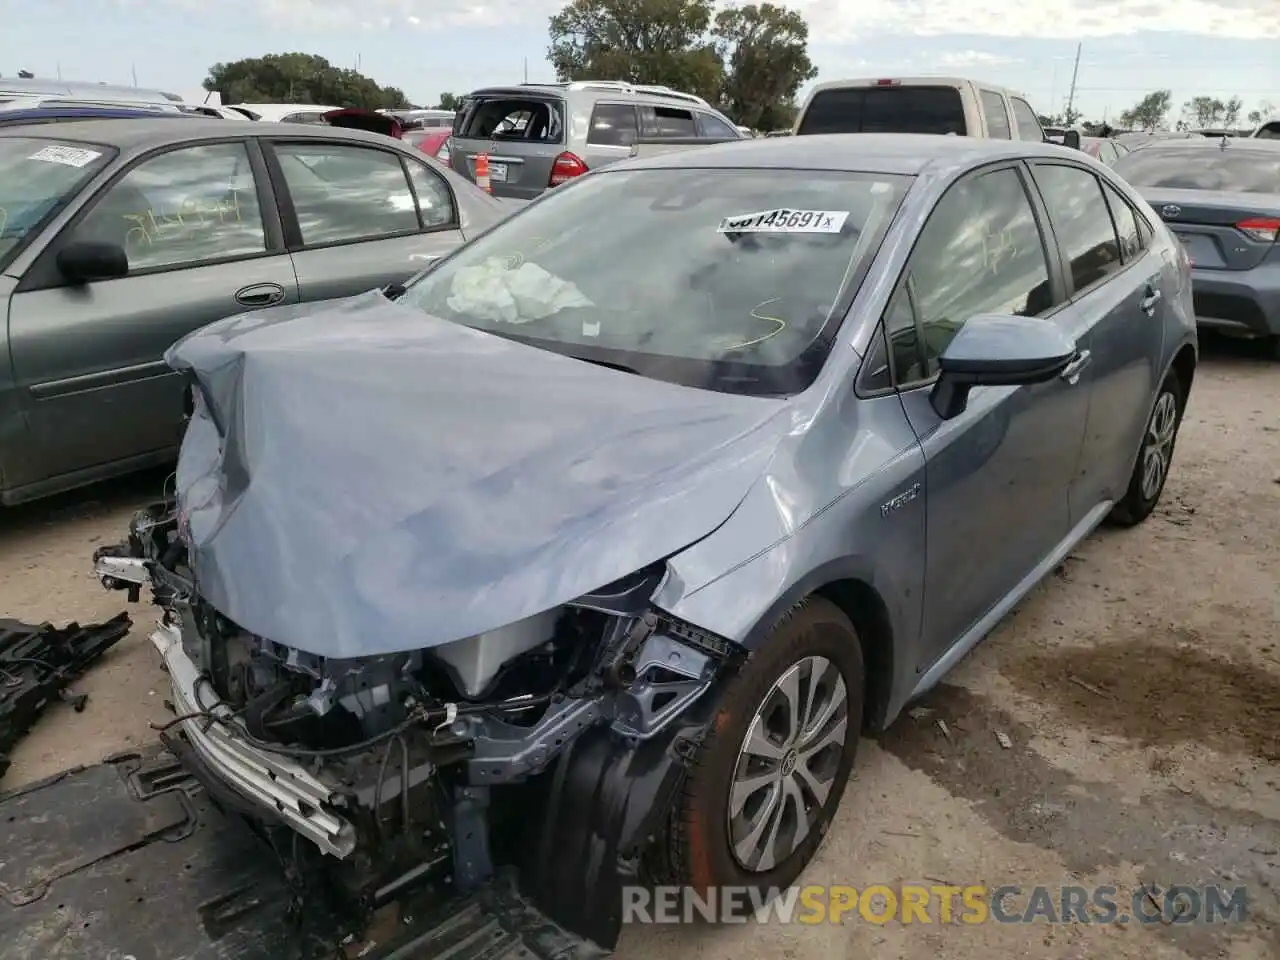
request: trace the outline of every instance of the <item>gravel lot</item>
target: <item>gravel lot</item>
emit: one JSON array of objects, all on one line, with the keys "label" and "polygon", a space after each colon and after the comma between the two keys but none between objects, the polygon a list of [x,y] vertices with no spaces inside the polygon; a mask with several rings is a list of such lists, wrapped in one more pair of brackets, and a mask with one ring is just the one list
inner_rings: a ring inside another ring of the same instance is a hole
[{"label": "gravel lot", "polygon": [[[877,742],[865,742],[842,813],[804,882],[834,884],[1113,885],[1126,893],[1141,883],[1244,884],[1250,889],[1250,917],[1236,924],[874,925],[859,919],[823,926],[630,927],[618,951],[623,960],[826,957],[947,958],[1274,958],[1280,955],[1280,367],[1246,346],[1208,341],[1159,513],[1135,531],[1102,531],[1088,541],[926,700]],[[124,596],[102,591],[87,571],[91,550],[121,537],[131,512],[157,492],[163,477],[153,474],[0,514],[0,615],[35,621],[96,621],[120,612]],[[135,630],[76,686],[91,698],[82,715],[57,704],[18,749],[4,788],[152,740],[147,721],[164,719],[165,681],[145,636],[152,619],[146,606],[134,606]]]}]

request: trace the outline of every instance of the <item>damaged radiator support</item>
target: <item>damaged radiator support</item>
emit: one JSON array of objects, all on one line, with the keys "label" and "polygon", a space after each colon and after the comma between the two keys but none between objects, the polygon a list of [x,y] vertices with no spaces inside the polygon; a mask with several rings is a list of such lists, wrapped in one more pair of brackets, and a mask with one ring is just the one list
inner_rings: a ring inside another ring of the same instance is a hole
[{"label": "damaged radiator support", "polygon": [[60,698],[71,702],[77,711],[84,709],[86,697],[69,695],[66,688],[95,660],[127,634],[133,624],[128,614],[123,613],[104,623],[82,627],[77,622],[60,629],[48,624],[32,625],[9,619],[0,619],[0,778],[9,768],[9,753],[15,743],[33,726],[49,703]]}]

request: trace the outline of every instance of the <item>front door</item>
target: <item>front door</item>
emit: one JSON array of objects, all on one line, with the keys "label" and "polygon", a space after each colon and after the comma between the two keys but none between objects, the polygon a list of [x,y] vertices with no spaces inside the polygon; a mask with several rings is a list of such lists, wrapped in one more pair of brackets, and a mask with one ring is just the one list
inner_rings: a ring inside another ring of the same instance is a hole
[{"label": "front door", "polygon": [[[1033,386],[975,388],[965,412],[944,422],[931,406],[929,395],[937,375],[937,359],[967,319],[980,314],[1013,314],[1042,317],[1046,323],[1059,323],[1063,296],[1057,265],[1033,202],[1026,173],[1014,164],[970,174],[947,190],[924,228],[886,322],[897,360],[900,395],[926,458],[926,556],[922,656],[916,668],[923,671],[1028,577],[1066,538],[1070,529],[1068,490],[1080,449],[1088,403],[1087,385],[1074,375]],[[904,338],[914,349],[903,351]]]},{"label": "front door", "polygon": [[[182,336],[208,323],[248,309],[297,300],[297,286],[291,262],[278,235],[263,222],[263,200],[246,140],[185,146],[148,156],[111,182],[33,263],[11,299],[9,326],[12,363],[19,396],[29,424],[32,449],[8,484],[19,486],[173,451],[179,443],[182,425],[181,379],[162,362],[165,350]],[[71,286],[56,268],[56,253],[73,240],[114,243],[125,249],[130,267],[127,277]]]},{"label": "front door", "polygon": [[303,302],[347,297],[405,281],[463,242],[455,199],[446,181],[426,164],[391,148],[311,139],[268,143],[277,191],[287,197],[284,228]]}]

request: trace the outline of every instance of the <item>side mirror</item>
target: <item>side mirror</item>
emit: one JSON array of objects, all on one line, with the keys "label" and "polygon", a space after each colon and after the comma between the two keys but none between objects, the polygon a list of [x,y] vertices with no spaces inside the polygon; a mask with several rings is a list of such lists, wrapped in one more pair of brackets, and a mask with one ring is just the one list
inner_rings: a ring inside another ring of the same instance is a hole
[{"label": "side mirror", "polygon": [[82,284],[111,279],[122,278],[128,275],[129,267],[127,254],[120,245],[93,241],[78,241],[69,243],[58,252],[55,260],[58,270],[73,283]]},{"label": "side mirror", "polygon": [[1069,129],[1065,131],[1063,139],[1063,145],[1069,148],[1077,150],[1081,149],[1081,135],[1079,131],[1074,129]]},{"label": "side mirror", "polygon": [[965,410],[970,389],[975,386],[1029,385],[1046,382],[1063,374],[1078,357],[1075,345],[1053,322],[1031,317],[992,314],[974,316],[965,323],[938,358],[940,373],[930,397],[934,409],[942,419],[953,419]]}]

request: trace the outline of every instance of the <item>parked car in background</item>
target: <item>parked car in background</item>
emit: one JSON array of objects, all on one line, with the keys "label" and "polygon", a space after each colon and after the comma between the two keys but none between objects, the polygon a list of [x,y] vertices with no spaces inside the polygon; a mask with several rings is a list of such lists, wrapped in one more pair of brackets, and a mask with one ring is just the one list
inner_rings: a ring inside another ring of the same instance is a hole
[{"label": "parked car in background", "polygon": [[839,133],[905,133],[952,134],[980,138],[1009,139],[1043,142],[1046,135],[1024,94],[963,78],[933,77],[907,77],[903,78],[865,78],[829,81],[816,85],[803,102],[793,128],[796,135]]},{"label": "parked car in background", "polygon": [[[942,678],[1104,519],[1131,526],[1151,515],[1166,483],[1198,356],[1188,265],[1141,196],[1095,161],[1041,142],[871,134],[749,140],[605,165],[472,241],[390,300],[375,293],[322,307],[227,320],[174,346],[168,360],[192,378],[199,399],[178,466],[177,504],[157,510],[169,615],[155,636],[172,687],[174,755],[236,809],[315,844],[353,892],[459,875],[486,881],[502,863],[523,865],[520,887],[559,925],[610,950],[621,932],[621,894],[641,862],[653,883],[697,889],[749,888],[754,902],[787,890],[817,851],[844,796],[863,731],[881,729]],[[555,956],[601,957],[555,930]]]},{"label": "parked car in background", "polygon": [[530,84],[480,89],[465,97],[458,111],[450,145],[449,166],[474,181],[476,155],[488,154],[490,185],[495,196],[534,199],[542,192],[592,170],[630,156],[631,148],[640,137],[684,137],[714,140],[743,138],[731,121],[700,97],[666,88],[609,81],[579,81],[556,84]]},{"label": "parked car in background", "polygon": [[1130,152],[1129,148],[1113,138],[1101,137],[1081,137],[1080,149],[1087,153],[1107,166],[1111,166],[1122,156]]},{"label": "parked car in background", "polygon": [[1280,139],[1280,119],[1261,123],[1250,135],[1251,138],[1267,139]]},{"label": "parked car in background", "polygon": [[1131,151],[1156,143],[1171,140],[1204,139],[1202,134],[1188,131],[1146,131],[1142,132],[1133,132],[1115,135],[1116,141]]},{"label": "parked car in background", "polygon": [[251,120],[259,121],[301,123],[322,123],[325,114],[343,108],[331,105],[293,104],[236,103],[223,105],[225,108],[236,112]]},{"label": "parked car in background", "polygon": [[454,111],[433,109],[394,110],[381,108],[378,112],[394,117],[401,125],[405,131],[451,129],[455,115]]},{"label": "parked car in background", "polygon": [[86,121],[0,128],[0,313],[9,319],[0,336],[0,472],[0,504],[19,502],[166,460],[174,454],[181,426],[181,386],[160,359],[167,346],[190,331],[234,312],[341,297],[405,280],[507,214],[510,209],[391,137],[321,125],[246,124],[242,121],[148,119]]},{"label": "parked car in background", "polygon": [[1193,265],[1195,307],[1199,324],[1229,333],[1266,340],[1273,357],[1280,358],[1280,143],[1246,138],[1223,140],[1167,140],[1147,146],[1117,161],[1115,171],[1140,191],[1184,247]]},{"label": "parked car in background", "polygon": [[26,106],[27,101],[14,101],[0,106],[0,126],[10,126],[98,119],[132,119],[145,118],[168,119],[196,119],[191,114],[178,110],[155,110],[146,105],[124,106],[87,103],[78,103],[74,101],[49,101],[37,106]]},{"label": "parked car in background", "polygon": [[184,100],[178,95],[158,90],[100,83],[65,81],[59,79],[0,77],[0,103],[20,99],[59,100],[64,99],[112,104],[150,103],[159,104],[181,104]]}]

